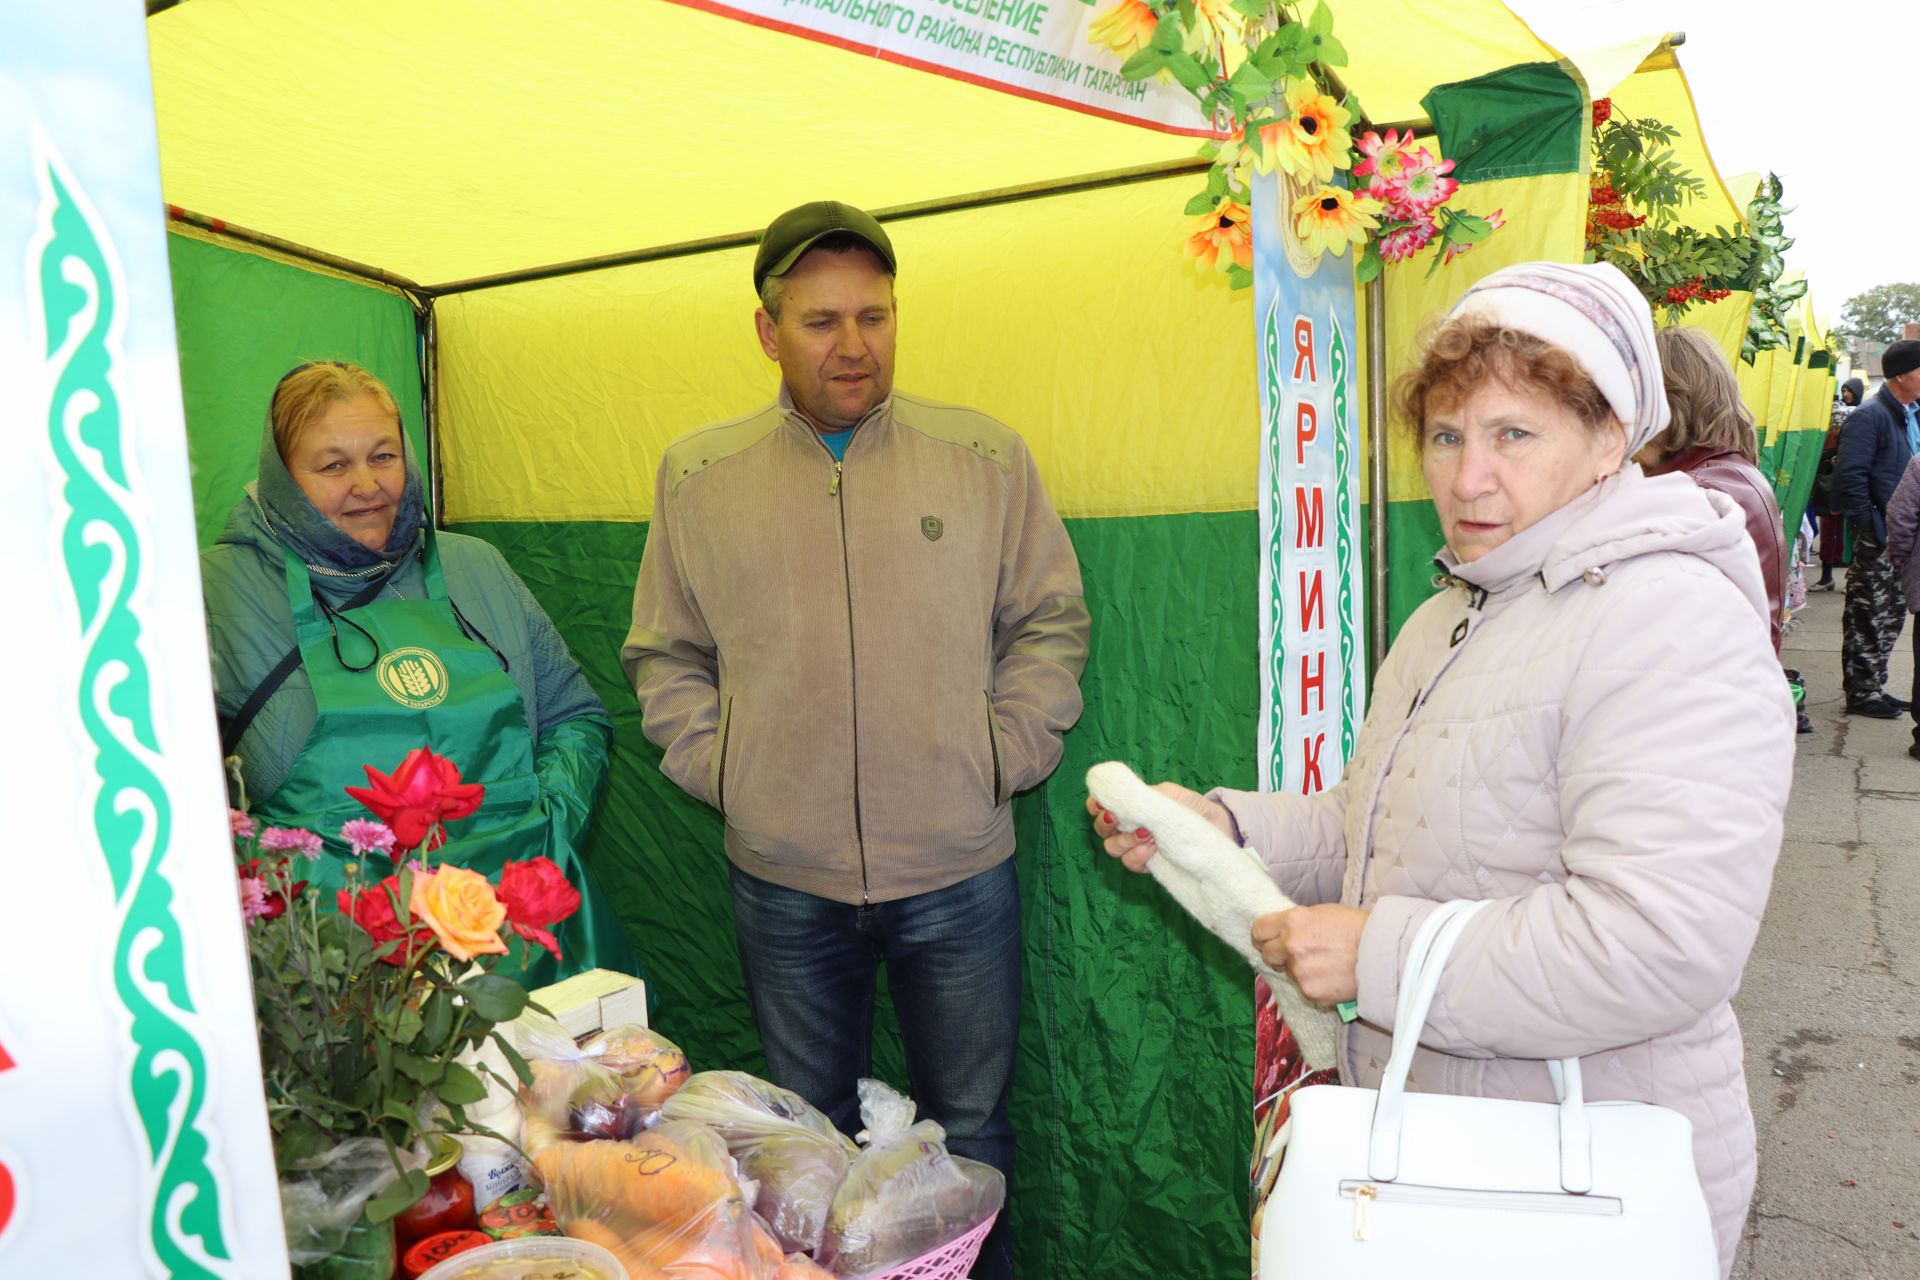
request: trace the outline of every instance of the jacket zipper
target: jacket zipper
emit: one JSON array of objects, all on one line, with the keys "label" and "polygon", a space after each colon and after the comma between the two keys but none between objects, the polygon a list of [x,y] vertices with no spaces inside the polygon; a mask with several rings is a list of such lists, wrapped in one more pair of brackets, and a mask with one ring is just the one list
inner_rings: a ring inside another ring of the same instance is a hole
[{"label": "jacket zipper", "polygon": [[[835,501],[840,527],[843,556],[843,568],[849,629],[849,673],[851,694],[850,701],[853,755],[852,768],[853,795],[856,845],[860,861],[863,907],[870,903],[870,889],[861,811],[858,734],[858,698],[857,659],[854,638],[854,613],[851,598],[851,579],[850,556],[844,507],[840,494],[843,472],[843,463],[836,458],[828,494]],[[824,442],[819,443],[826,450]]]},{"label": "jacket zipper", "polygon": [[1338,1183],[1339,1196],[1355,1201],[1354,1240],[1363,1242],[1370,1239],[1374,1225],[1372,1211],[1374,1204],[1402,1203],[1452,1208],[1474,1208],[1604,1216],[1618,1216],[1624,1211],[1622,1202],[1618,1197],[1583,1195],[1560,1192],[1492,1190],[1374,1182],[1350,1179]]},{"label": "jacket zipper", "polygon": [[990,692],[985,695],[987,711],[987,725],[989,737],[990,753],[993,771],[993,801],[996,806],[1000,805],[1003,782],[1002,766],[996,730],[994,709]]},{"label": "jacket zipper", "polygon": [[[1366,798],[1366,825],[1362,835],[1363,863],[1354,907],[1364,906],[1366,877],[1370,868],[1373,827],[1380,794],[1393,761],[1407,734],[1412,718],[1456,659],[1473,628],[1463,620],[1466,632],[1457,634],[1442,663],[1417,690],[1400,725],[1395,728],[1393,737],[1383,750],[1370,792]],[[1486,593],[1449,575],[1450,584],[1466,588],[1470,610],[1477,612],[1485,601]],[[1350,1036],[1346,1042],[1344,1067],[1347,1079],[1358,1078],[1357,1059],[1353,1054],[1353,1040]],[[1365,1200],[1357,1208],[1357,1213],[1364,1214]],[[1356,1233],[1360,1228],[1360,1221],[1356,1220]]]},{"label": "jacket zipper", "polygon": [[719,762],[716,783],[716,806],[724,815],[725,805],[726,752],[730,734],[730,723],[734,700],[730,696],[727,700],[720,731],[719,748]]}]

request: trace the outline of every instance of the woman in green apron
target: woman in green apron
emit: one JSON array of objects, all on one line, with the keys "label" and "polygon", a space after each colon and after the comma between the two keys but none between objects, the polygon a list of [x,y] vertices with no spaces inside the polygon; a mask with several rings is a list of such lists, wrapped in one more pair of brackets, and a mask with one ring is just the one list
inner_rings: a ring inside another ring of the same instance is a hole
[{"label": "woman in green apron", "polygon": [[[564,959],[557,965],[542,952],[525,977],[535,986],[595,966],[637,974],[637,963],[616,917],[579,856],[606,770],[613,728],[603,706],[539,604],[490,543],[433,529],[426,523],[422,479],[407,452],[397,407],[388,389],[364,369],[341,362],[315,362],[292,370],[275,389],[255,482],[201,562],[223,748],[235,757],[252,814],[266,825],[307,827],[325,839],[326,850],[307,878],[330,897],[351,854],[339,835],[345,820],[370,816],[343,788],[366,785],[366,764],[390,774],[416,746],[444,756],[487,792],[478,814],[452,823],[436,859],[496,878],[506,862],[549,856],[584,895],[579,911],[555,930]],[[376,855],[370,874],[387,870]]]}]

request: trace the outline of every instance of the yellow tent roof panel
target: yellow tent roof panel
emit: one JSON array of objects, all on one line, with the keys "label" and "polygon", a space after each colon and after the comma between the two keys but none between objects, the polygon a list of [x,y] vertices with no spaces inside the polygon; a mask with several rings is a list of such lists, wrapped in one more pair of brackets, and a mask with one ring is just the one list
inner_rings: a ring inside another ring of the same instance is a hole
[{"label": "yellow tent roof panel", "polygon": [[[755,230],[793,203],[830,196],[868,207],[889,207],[1191,157],[1194,140],[1038,102],[663,0],[328,0],[187,0],[149,20],[164,190],[174,205],[431,284]],[[1376,120],[1413,118],[1428,86],[1557,55],[1502,5],[1484,0],[1337,4],[1336,29],[1351,58],[1343,77]]]}]

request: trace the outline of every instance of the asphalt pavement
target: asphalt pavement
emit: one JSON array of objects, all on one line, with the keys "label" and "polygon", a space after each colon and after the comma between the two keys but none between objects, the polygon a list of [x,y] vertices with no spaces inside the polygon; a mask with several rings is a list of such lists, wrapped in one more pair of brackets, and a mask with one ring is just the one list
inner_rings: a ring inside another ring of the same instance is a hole
[{"label": "asphalt pavement", "polygon": [[[1842,591],[1814,592],[1784,641],[1783,664],[1803,670],[1814,733],[1800,736],[1785,838],[1766,918],[1735,1005],[1745,1037],[1747,1072],[1759,1150],[1758,1185],[1734,1276],[1748,1280],[1920,1280],[1920,761],[1907,756],[1914,723],[1848,716],[1840,683]],[[1888,692],[1908,697],[1913,673],[1909,633],[1903,631],[1892,661]]]}]

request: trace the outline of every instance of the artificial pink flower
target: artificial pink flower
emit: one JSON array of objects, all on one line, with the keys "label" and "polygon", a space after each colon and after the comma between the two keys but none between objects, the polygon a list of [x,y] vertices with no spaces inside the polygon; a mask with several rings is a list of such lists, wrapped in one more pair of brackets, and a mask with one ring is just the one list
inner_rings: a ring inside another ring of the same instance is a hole
[{"label": "artificial pink flower", "polygon": [[1437,233],[1438,228],[1430,214],[1420,213],[1416,219],[1385,233],[1379,238],[1378,247],[1383,262],[1394,263],[1409,259],[1426,247]]},{"label": "artificial pink flower", "polygon": [[1437,160],[1424,148],[1418,148],[1407,157],[1398,187],[1397,205],[1404,205],[1410,212],[1427,213],[1451,197],[1459,187],[1458,181],[1448,176],[1454,168],[1453,160]]},{"label": "artificial pink flower", "polygon": [[323,849],[323,841],[316,833],[300,828],[269,827],[260,835],[259,844],[262,850],[274,852],[297,852],[310,859],[317,858]]},{"label": "artificial pink flower", "polygon": [[262,878],[242,875],[239,879],[239,896],[244,920],[249,922],[279,914],[271,911],[269,899]]},{"label": "artificial pink flower", "polygon": [[254,820],[247,814],[237,809],[229,808],[229,817],[231,834],[237,838],[247,838],[253,836],[257,828]]},{"label": "artificial pink flower", "polygon": [[1377,199],[1390,203],[1391,188],[1399,177],[1413,139],[1413,133],[1401,134],[1391,127],[1384,137],[1369,129],[1355,145],[1365,158],[1355,164],[1352,171],[1355,177],[1369,177],[1368,194]]},{"label": "artificial pink flower", "polygon": [[395,847],[395,835],[385,824],[375,820],[355,818],[345,822],[340,831],[340,837],[350,848],[354,855],[363,856],[375,852],[390,856]]}]

